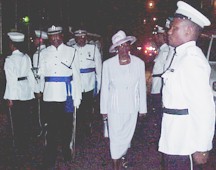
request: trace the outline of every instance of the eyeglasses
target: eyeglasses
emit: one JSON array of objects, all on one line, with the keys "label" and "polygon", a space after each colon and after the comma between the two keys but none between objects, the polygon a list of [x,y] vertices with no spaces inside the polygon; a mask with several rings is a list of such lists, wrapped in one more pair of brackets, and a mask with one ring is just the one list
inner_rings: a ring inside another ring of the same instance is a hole
[{"label": "eyeglasses", "polygon": [[118,46],[119,48],[126,47],[130,46],[130,44],[126,42],[127,43],[124,43]]}]

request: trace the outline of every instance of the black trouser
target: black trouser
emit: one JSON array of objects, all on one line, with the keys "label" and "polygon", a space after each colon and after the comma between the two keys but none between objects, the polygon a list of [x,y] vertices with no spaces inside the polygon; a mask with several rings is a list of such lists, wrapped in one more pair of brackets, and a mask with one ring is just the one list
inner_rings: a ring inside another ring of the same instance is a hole
[{"label": "black trouser", "polygon": [[[163,168],[161,169],[166,170],[191,170],[190,156],[189,158],[189,156],[173,155],[169,155],[163,154],[163,163],[162,161]],[[193,161],[193,170],[202,170],[202,165],[196,165]]]},{"label": "black trouser", "polygon": [[84,140],[84,138],[90,134],[90,125],[92,121],[92,117],[93,101],[93,90],[88,92],[83,92],[82,95],[82,100],[79,108],[77,114],[77,139],[76,139],[78,144]]},{"label": "black trouser", "polygon": [[150,98],[151,96],[151,104],[152,108],[156,109],[157,111],[161,111],[162,107],[162,97],[161,93],[157,93],[159,94],[151,94]]},{"label": "black trouser", "polygon": [[13,124],[14,133],[14,137],[15,145],[18,150],[19,151],[23,153],[23,151],[26,151],[30,138],[30,136],[32,128],[32,118],[30,113],[31,101],[32,100],[26,101],[22,101],[14,100],[13,103],[13,105],[11,109],[11,116]]},{"label": "black trouser", "polygon": [[65,162],[66,161],[71,160],[71,154],[70,145],[72,134],[73,122],[73,113],[66,113],[64,109],[65,107],[65,102],[45,102],[44,105],[45,105],[45,109],[47,113],[47,121],[48,125],[47,129],[47,133],[46,140],[47,138],[47,143],[45,151],[44,163],[48,166],[53,166],[55,163],[57,152],[58,141],[60,140],[62,145],[62,150]]}]

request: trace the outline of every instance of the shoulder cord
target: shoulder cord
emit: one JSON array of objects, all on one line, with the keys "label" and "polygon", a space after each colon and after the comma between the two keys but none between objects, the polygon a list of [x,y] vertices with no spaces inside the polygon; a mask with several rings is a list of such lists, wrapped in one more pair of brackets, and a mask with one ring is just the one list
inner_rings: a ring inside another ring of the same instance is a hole
[{"label": "shoulder cord", "polygon": [[171,60],[169,65],[165,71],[163,73],[167,71],[171,66],[175,55],[176,55],[176,48],[174,48],[174,53]]},{"label": "shoulder cord", "polygon": [[72,61],[71,62],[70,66],[69,66],[62,62],[60,63],[62,64],[70,69],[72,69],[72,64],[75,58],[75,55],[77,50],[75,48],[75,50]]},{"label": "shoulder cord", "polygon": [[73,60],[74,62],[76,51],[78,50],[75,49],[74,55],[71,63],[69,68],[73,67],[72,66]]},{"label": "shoulder cord", "polygon": [[[176,48],[174,48],[174,53],[171,60],[169,65],[166,69],[161,75],[162,76],[171,66],[174,59],[174,57],[176,54]],[[160,90],[161,95],[162,93],[164,82],[163,78],[161,79],[162,83],[162,86]]]}]

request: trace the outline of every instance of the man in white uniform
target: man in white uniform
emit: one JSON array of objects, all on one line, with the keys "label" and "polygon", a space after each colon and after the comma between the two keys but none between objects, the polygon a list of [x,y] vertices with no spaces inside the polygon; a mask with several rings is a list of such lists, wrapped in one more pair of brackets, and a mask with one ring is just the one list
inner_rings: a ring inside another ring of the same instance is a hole
[{"label": "man in white uniform", "polygon": [[152,73],[152,78],[151,97],[152,107],[153,111],[155,111],[160,112],[162,107],[162,98],[161,94],[162,86],[162,80],[161,76],[164,71],[164,65],[165,65],[169,50],[169,46],[167,44],[167,36],[165,31],[163,27],[159,26],[157,26],[156,29],[157,29],[154,33],[153,37],[156,44],[159,49],[159,52],[154,61],[154,65]]},{"label": "man in white uniform", "polygon": [[46,112],[44,110],[43,104],[43,100],[41,99],[42,95],[42,93],[40,90],[40,77],[38,74],[39,64],[41,55],[46,47],[46,41],[48,38],[47,33],[41,30],[35,30],[34,46],[36,47],[36,51],[33,55],[33,71],[35,79],[36,79],[35,84],[35,91],[34,89],[35,97],[38,99],[36,100],[35,101],[34,106],[36,106],[35,110],[35,114],[37,115],[40,129],[41,131],[39,135],[39,136],[45,133],[45,129],[47,125],[46,116],[45,117]]},{"label": "man in white uniform", "polygon": [[206,164],[209,154],[209,152],[212,148],[212,143],[215,127],[215,107],[213,99],[213,95],[209,83],[210,71],[210,67],[201,49],[196,46],[196,41],[201,31],[204,27],[210,25],[210,21],[202,14],[193,7],[182,1],[178,1],[177,5],[178,7],[174,15],[174,19],[168,32],[168,37],[169,45],[175,47],[175,52],[171,61],[170,67],[168,69],[162,76],[164,80],[163,93],[162,91],[164,109],[163,107],[162,129],[159,144],[159,151],[163,153],[164,163],[164,169],[169,170],[186,170],[200,168],[201,164]]},{"label": "man in white uniform", "polygon": [[46,47],[46,41],[48,38],[47,33],[43,31],[39,30],[35,30],[35,33],[34,44],[36,48],[36,52],[33,55],[33,68],[34,74],[37,79],[36,83],[37,83],[35,87],[35,92],[36,94],[40,93],[40,78],[38,74],[39,64],[40,60],[40,56],[43,51]]},{"label": "man in white uniform", "polygon": [[75,49],[67,46],[63,42],[62,27],[52,25],[54,26],[48,28],[48,37],[51,45],[46,48],[42,54],[39,67],[39,72],[41,79],[41,90],[43,93],[43,100],[45,104],[47,115],[47,121],[48,125],[47,132],[47,144],[45,150],[44,164],[45,168],[49,167],[54,169],[55,163],[59,138],[62,143],[62,150],[65,163],[71,160],[71,155],[70,144],[72,136],[73,114],[75,112],[75,108],[78,108],[81,100],[81,86],[80,81],[79,72],[78,68],[76,68],[78,60],[74,57]]},{"label": "man in white uniform", "polygon": [[80,108],[78,111],[77,118],[77,144],[82,143],[85,139],[86,137],[90,135],[91,129],[92,117],[92,113],[94,97],[99,93],[101,85],[101,74],[102,66],[101,55],[96,45],[91,44],[87,44],[87,32],[84,30],[78,30],[74,32],[75,35],[76,45],[72,46],[76,49],[75,57],[79,60],[78,68],[79,66],[80,72],[82,91],[82,99],[81,103]]},{"label": "man in white uniform", "polygon": [[17,32],[9,32],[8,35],[10,39],[9,45],[10,51],[11,49],[12,54],[6,58],[4,66],[6,77],[6,87],[4,97],[8,102],[9,112],[11,120],[12,133],[14,138],[14,143],[20,154],[24,154],[24,151],[26,151],[28,144],[30,132],[27,130],[32,128],[28,126],[32,123],[28,121],[32,119],[30,119],[30,111],[31,101],[34,97],[34,83],[35,79],[31,69],[32,67],[31,60],[29,56],[22,51],[24,40],[24,34]]}]

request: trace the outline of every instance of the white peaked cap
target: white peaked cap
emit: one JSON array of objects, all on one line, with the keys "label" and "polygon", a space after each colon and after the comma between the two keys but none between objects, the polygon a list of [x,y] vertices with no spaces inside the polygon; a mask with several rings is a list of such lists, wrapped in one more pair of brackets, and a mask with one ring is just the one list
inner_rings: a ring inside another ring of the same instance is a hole
[{"label": "white peaked cap", "polygon": [[35,30],[35,33],[36,37],[44,39],[48,39],[48,36],[46,32],[39,30]]},{"label": "white peaked cap", "polygon": [[211,23],[207,17],[206,17],[200,12],[188,4],[182,1],[178,1],[177,3],[177,7],[178,7],[175,13],[175,16],[173,17],[178,17],[178,14],[185,16],[185,17],[198,25],[202,28],[204,28],[204,26],[209,26]]},{"label": "white peaked cap", "polygon": [[173,17],[168,17],[166,20],[165,27],[169,29],[170,27],[171,22],[173,21]]},{"label": "white peaked cap", "polygon": [[164,33],[165,31],[163,27],[159,26],[157,26],[157,32],[160,33]]},{"label": "white peaked cap", "polygon": [[82,30],[80,29],[78,30],[77,30],[74,32],[75,36],[86,36],[87,35],[87,31],[86,30]]},{"label": "white peaked cap", "polygon": [[25,37],[26,36],[22,33],[16,32],[11,32],[7,33],[7,34],[11,40],[11,41],[16,42],[23,42]]},{"label": "white peaked cap", "polygon": [[50,35],[58,34],[62,32],[62,27],[58,26],[55,26],[53,25],[49,28],[48,29],[47,34]]}]

